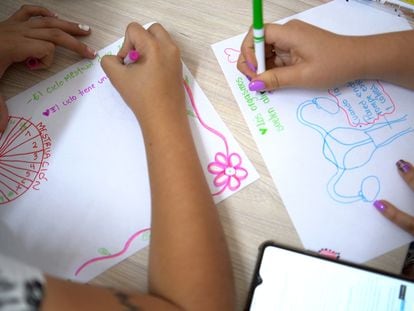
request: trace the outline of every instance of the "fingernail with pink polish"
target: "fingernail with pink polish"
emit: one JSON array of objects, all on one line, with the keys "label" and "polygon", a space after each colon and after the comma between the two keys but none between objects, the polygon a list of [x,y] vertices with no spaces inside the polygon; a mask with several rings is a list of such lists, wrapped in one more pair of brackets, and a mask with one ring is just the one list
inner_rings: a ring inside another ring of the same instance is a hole
[{"label": "fingernail with pink polish", "polygon": [[249,62],[250,61],[246,61],[246,63],[249,68],[250,69],[254,72],[258,71],[257,70],[254,65]]},{"label": "fingernail with pink polish", "polygon": [[261,91],[265,90],[266,87],[264,82],[260,80],[254,80],[249,83],[249,90],[252,91]]},{"label": "fingernail with pink polish", "polygon": [[380,200],[376,200],[373,204],[375,208],[381,212],[385,211],[386,207]]},{"label": "fingernail with pink polish", "polygon": [[39,59],[38,58],[30,57],[28,58],[27,58],[25,63],[27,67],[31,70],[35,69],[35,68],[39,67],[39,66],[41,63]]},{"label": "fingernail with pink polish", "polygon": [[397,168],[401,171],[399,172],[406,173],[411,170],[411,165],[407,162],[403,160],[399,160],[396,164]]}]

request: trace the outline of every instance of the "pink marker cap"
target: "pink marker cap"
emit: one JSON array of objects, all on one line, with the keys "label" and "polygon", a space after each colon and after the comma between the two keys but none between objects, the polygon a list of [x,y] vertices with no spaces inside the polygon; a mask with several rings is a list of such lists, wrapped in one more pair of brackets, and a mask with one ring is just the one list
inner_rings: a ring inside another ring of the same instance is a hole
[{"label": "pink marker cap", "polygon": [[40,60],[38,58],[30,57],[26,59],[25,63],[27,67],[31,70],[34,69],[40,65]]}]

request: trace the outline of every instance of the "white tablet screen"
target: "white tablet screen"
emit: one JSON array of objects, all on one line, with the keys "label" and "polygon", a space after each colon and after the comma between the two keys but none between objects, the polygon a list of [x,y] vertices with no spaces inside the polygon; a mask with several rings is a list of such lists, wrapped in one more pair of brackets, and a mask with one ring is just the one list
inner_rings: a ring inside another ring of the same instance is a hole
[{"label": "white tablet screen", "polygon": [[259,272],[263,282],[256,287],[249,310],[259,311],[272,310],[307,310],[329,311],[354,310],[370,310],[374,311],[387,310],[414,310],[414,283],[393,277],[317,258],[276,247],[269,246],[265,248]]}]

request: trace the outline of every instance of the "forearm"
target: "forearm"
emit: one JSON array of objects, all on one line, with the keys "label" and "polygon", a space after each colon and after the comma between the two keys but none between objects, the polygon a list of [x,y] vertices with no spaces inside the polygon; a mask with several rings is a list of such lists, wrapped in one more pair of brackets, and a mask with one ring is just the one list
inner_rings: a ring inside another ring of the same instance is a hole
[{"label": "forearm", "polygon": [[[159,113],[156,120],[157,126],[150,124],[143,124],[144,139],[146,147],[152,197],[152,226],[149,271],[149,287],[151,293],[162,296],[171,301],[178,304],[185,309],[231,310],[234,306],[234,292],[231,266],[224,236],[220,223],[217,211],[207,185],[199,162],[185,113],[183,111],[174,118],[167,114]],[[171,106],[182,109],[182,103],[170,103]]]},{"label": "forearm", "polygon": [[[414,30],[397,32],[361,37],[350,37],[353,44],[351,54],[356,64],[353,78],[357,79],[361,78],[366,79],[378,79],[402,86],[407,88],[414,89]],[[347,65],[352,67],[352,64]]]},{"label": "forearm", "polygon": [[[102,66],[110,79],[137,117],[141,126],[146,149],[152,201],[152,215],[149,266],[149,295],[169,302],[185,310],[234,310],[234,291],[231,266],[222,228],[199,162],[190,130],[185,108],[185,96],[182,80],[183,76],[179,50],[165,29],[159,24],[155,23],[146,30],[136,23],[131,23],[127,29],[124,43],[117,57],[105,56],[102,60]],[[135,64],[124,66],[121,61],[132,48],[139,51],[143,57]]]}]

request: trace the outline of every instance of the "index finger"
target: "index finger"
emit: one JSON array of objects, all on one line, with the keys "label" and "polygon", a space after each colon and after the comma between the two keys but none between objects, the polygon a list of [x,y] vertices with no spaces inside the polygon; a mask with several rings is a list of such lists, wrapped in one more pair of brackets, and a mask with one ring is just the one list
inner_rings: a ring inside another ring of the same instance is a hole
[{"label": "index finger", "polygon": [[408,162],[403,160],[399,160],[396,164],[397,167],[400,175],[412,190],[414,191],[414,170],[412,164]]},{"label": "index finger", "polygon": [[26,21],[30,19],[32,17],[38,16],[49,17],[57,17],[57,14],[43,7],[31,5],[22,5],[19,10],[15,12],[12,16],[9,17],[9,20],[18,21]]},{"label": "index finger", "polygon": [[393,205],[389,202],[385,200],[379,200],[374,202],[374,205],[378,211],[388,219],[406,231],[413,235],[414,235],[414,217],[400,210]]},{"label": "index finger", "polygon": [[126,31],[125,35],[125,39],[121,48],[118,53],[119,57],[123,58],[127,55],[130,50],[137,50],[141,55],[145,55],[145,51],[148,50],[148,43],[152,38],[145,28],[143,28],[140,24],[133,22],[128,25]]},{"label": "index finger", "polygon": [[237,67],[241,72],[250,77],[256,76],[256,72],[255,68],[257,68],[257,63],[254,50],[253,36],[253,32],[251,28],[243,40],[241,47],[241,52],[238,59],[237,63]]}]

